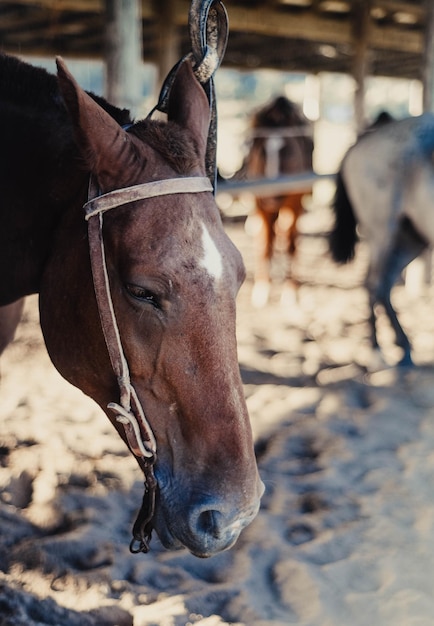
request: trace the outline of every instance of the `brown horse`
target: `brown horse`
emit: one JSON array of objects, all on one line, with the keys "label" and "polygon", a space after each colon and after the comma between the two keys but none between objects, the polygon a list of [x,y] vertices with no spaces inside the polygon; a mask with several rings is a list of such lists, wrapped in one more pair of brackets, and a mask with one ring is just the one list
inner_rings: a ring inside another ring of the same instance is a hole
[{"label": "brown horse", "polygon": [[0,346],[10,341],[21,314],[22,299],[28,294],[39,293],[41,325],[51,360],[62,375],[98,403],[134,453],[146,476],[147,518],[139,524],[137,540],[145,544],[153,526],[167,549],[186,547],[196,556],[207,557],[231,546],[257,512],[263,489],[257,470],[248,415],[238,366],[235,333],[235,297],[246,273],[240,255],[225,233],[204,167],[210,113],[207,98],[188,61],[180,65],[169,96],[167,122],[148,119],[132,124],[128,114],[81,90],[59,58],[57,77],[7,56],[0,56],[1,195],[0,266]]},{"label": "brown horse", "polygon": [[[281,95],[255,113],[252,120],[251,141],[249,153],[243,165],[244,175],[248,178],[276,178],[281,174],[294,174],[311,170],[312,164],[313,143],[311,126],[296,104]],[[270,285],[270,273],[279,215],[285,214],[287,220],[282,220],[285,237],[285,247],[290,259],[290,264],[287,274],[287,288],[291,291],[297,286],[291,275],[291,265],[296,253],[297,243],[297,222],[303,210],[302,197],[312,189],[308,187],[299,191],[273,197],[256,197],[256,213],[260,220],[260,226],[255,275],[255,283],[252,295],[252,301],[255,306],[264,306],[268,300]]]}]

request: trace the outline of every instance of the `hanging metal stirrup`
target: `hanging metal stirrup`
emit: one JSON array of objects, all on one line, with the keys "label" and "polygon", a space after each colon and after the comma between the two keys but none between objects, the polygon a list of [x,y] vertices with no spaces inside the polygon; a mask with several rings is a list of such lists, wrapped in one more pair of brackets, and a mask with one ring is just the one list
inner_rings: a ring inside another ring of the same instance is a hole
[{"label": "hanging metal stirrup", "polygon": [[227,44],[228,36],[228,18],[226,10],[223,4],[220,0],[192,0],[189,13],[189,31],[192,49],[192,54],[194,61],[194,69],[197,79],[204,85],[211,79],[223,60]]},{"label": "hanging metal stirrup", "polygon": [[191,52],[177,62],[167,76],[162,86],[157,105],[150,111],[148,118],[157,110],[163,113],[168,113],[168,103],[171,89],[180,65],[188,58],[192,63],[194,73],[201,84],[207,96],[210,110],[210,120],[205,161],[207,175],[213,187],[215,194],[217,169],[216,164],[217,142],[217,116],[215,90],[213,76],[223,60],[228,38],[228,18],[226,10],[221,0],[192,0],[189,13],[189,31],[191,43]]}]

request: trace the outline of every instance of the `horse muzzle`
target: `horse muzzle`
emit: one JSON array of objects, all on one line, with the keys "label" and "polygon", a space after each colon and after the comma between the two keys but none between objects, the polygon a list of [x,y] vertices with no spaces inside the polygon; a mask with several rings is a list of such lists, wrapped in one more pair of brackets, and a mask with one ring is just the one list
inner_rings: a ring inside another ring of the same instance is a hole
[{"label": "horse muzzle", "polygon": [[[181,503],[177,506],[171,505],[167,507],[158,499],[153,524],[161,542],[166,549],[174,550],[186,548],[194,555],[201,558],[206,558],[228,549],[234,545],[243,529],[251,523],[259,511],[260,495],[249,508],[240,509],[235,505],[229,505],[227,501],[216,499],[205,499]],[[259,495],[263,493],[262,482]]]}]

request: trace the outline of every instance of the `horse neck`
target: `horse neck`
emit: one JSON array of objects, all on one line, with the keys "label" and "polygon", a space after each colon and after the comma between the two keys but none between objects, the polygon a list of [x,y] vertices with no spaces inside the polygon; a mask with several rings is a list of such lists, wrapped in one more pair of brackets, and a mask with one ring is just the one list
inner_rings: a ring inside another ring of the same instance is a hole
[{"label": "horse neck", "polygon": [[78,168],[78,156],[67,121],[56,115],[38,117],[36,122],[25,117],[18,118],[17,113],[7,116],[0,110],[0,131],[2,138],[0,162],[0,183],[2,194],[0,217],[2,224],[0,231],[0,306],[32,293],[38,293],[45,264],[49,256],[55,230],[71,203],[84,200],[86,173]]}]

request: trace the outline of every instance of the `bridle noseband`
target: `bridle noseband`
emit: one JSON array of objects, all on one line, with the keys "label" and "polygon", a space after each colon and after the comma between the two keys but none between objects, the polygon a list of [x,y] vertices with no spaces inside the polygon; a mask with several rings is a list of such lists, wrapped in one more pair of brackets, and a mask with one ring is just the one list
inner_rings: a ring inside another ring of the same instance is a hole
[{"label": "bridle noseband", "polygon": [[106,211],[129,203],[165,195],[189,193],[213,192],[213,187],[207,177],[191,177],[167,179],[149,182],[99,195],[99,189],[92,175],[89,182],[88,200],[84,205],[85,217],[88,222],[88,240],[94,288],[103,332],[113,371],[116,376],[119,388],[120,402],[110,402],[107,407],[115,413],[116,421],[122,424],[129,447],[139,460],[145,475],[145,491],[141,508],[133,528],[133,538],[129,546],[132,552],[148,552],[152,529],[152,519],[154,515],[157,484],[153,469],[156,460],[157,450],[155,437],[130,378],[128,363],[125,356],[112,299],[106,261],[103,234],[103,215]]}]

